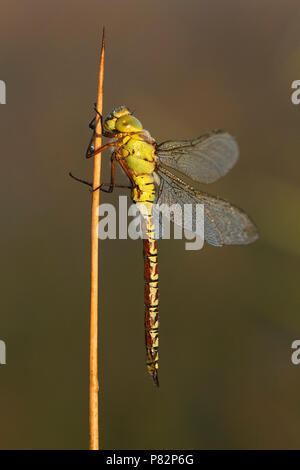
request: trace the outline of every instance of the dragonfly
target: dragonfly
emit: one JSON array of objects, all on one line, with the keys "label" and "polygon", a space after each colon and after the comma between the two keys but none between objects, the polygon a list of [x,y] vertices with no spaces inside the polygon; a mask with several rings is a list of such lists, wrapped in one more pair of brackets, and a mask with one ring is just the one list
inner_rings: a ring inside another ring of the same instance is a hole
[{"label": "dragonfly", "polygon": [[[239,152],[237,141],[230,134],[219,129],[212,130],[192,139],[169,140],[158,144],[148,131],[144,129],[142,124],[125,105],[113,109],[103,120],[95,107],[96,116],[90,124],[93,134],[86,153],[88,159],[111,147],[111,177],[109,185],[103,183],[96,189],[111,193],[116,186],[130,188],[132,201],[147,208],[142,215],[144,271],[144,313],[146,360],[147,368],[156,386],[159,386],[158,372],[159,364],[159,288],[157,236],[155,236],[155,219],[152,209],[155,204],[167,208],[177,203],[183,210],[185,204],[191,204],[193,208],[198,204],[204,205],[204,239],[208,244],[219,247],[226,245],[244,245],[254,242],[258,237],[258,231],[255,225],[244,211],[225,200],[194,188],[191,184],[186,182],[186,177],[193,182],[205,184],[212,183],[224,176],[235,165]],[[96,124],[96,119],[101,119],[102,135],[111,140],[96,150],[94,144]],[[184,229],[190,230],[193,221],[176,217],[172,211],[165,210],[164,216]],[[119,164],[129,179],[129,186],[115,185],[115,162]],[[75,179],[91,186],[92,184],[71,175]]]}]

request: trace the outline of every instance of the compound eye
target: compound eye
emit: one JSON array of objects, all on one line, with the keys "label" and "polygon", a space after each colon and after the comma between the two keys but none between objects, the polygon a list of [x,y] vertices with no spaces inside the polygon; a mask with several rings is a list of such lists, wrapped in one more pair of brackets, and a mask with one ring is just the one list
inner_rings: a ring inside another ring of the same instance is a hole
[{"label": "compound eye", "polygon": [[116,119],[106,119],[104,122],[104,126],[106,130],[110,131],[114,131],[115,129],[115,125]]},{"label": "compound eye", "polygon": [[115,126],[116,130],[120,132],[137,132],[142,130],[143,128],[141,123],[138,119],[131,115],[126,115],[117,119]]}]

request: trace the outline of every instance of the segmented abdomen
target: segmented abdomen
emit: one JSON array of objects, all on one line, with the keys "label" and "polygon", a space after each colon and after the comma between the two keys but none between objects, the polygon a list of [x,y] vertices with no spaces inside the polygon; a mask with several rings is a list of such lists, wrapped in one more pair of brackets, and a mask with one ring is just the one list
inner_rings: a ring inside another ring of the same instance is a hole
[{"label": "segmented abdomen", "polygon": [[158,345],[159,341],[158,337],[159,317],[158,284],[159,277],[158,274],[158,260],[157,243],[155,239],[155,229],[152,215],[145,215],[143,221],[143,230],[144,236],[143,245],[145,280],[144,302],[145,304],[145,337],[147,361],[147,367],[149,372],[153,378],[155,384],[159,387],[158,374]]}]

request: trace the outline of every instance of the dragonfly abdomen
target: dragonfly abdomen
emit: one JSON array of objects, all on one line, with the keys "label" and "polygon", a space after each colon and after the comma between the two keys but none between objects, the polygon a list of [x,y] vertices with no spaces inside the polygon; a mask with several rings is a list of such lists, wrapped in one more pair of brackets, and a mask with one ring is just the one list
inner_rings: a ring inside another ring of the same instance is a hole
[{"label": "dragonfly abdomen", "polygon": [[159,281],[158,268],[158,260],[157,243],[154,237],[154,223],[151,215],[144,218],[143,225],[143,230],[146,236],[143,241],[143,246],[145,278],[144,305],[145,303],[145,339],[147,362],[147,367],[149,372],[153,378],[155,384],[159,387],[158,376],[158,357],[159,335],[158,337],[159,320],[158,279]]},{"label": "dragonfly abdomen", "polygon": [[152,208],[155,195],[154,178],[152,174],[145,174],[134,177],[136,186],[133,191],[133,198],[139,205],[142,217],[143,246],[144,262],[144,275],[145,283],[144,294],[145,316],[145,334],[146,356],[146,362],[148,370],[153,378],[155,384],[159,387],[158,376],[158,333],[159,321],[158,298],[158,264],[157,259],[158,255],[157,248],[157,243],[155,237],[155,227],[152,215]]},{"label": "dragonfly abdomen", "polygon": [[144,277],[145,281],[144,294],[145,316],[145,331],[146,361],[148,370],[157,386],[159,385],[158,378],[158,338],[159,316],[158,291],[158,259],[157,243],[155,237],[155,227],[152,215],[152,208],[155,197],[155,193],[154,180],[153,175],[140,175],[134,178],[136,185],[133,191],[133,198],[139,205],[142,217],[143,246],[144,264]]},{"label": "dragonfly abdomen", "polygon": [[158,282],[157,243],[155,237],[155,227],[152,215],[152,209],[156,196],[156,192],[154,182],[154,172],[156,167],[157,161],[154,149],[154,141],[148,132],[144,130],[131,137],[125,144],[123,148],[124,160],[129,171],[134,185],[132,192],[132,199],[138,204],[142,217],[143,244],[145,283],[144,293],[145,315],[145,331],[146,361],[148,370],[153,378],[155,384],[159,387],[158,376],[158,337],[159,317],[158,294]]}]

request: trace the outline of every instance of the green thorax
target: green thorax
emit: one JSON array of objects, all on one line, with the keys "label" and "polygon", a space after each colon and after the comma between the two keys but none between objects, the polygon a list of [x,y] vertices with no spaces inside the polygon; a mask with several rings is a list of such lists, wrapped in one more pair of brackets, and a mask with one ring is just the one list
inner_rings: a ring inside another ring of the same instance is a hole
[{"label": "green thorax", "polygon": [[124,137],[123,141],[124,143],[121,151],[126,159],[126,163],[129,169],[132,170],[133,176],[137,176],[143,174],[152,174],[155,170],[157,158],[155,154],[154,140],[146,130],[133,135]]},{"label": "green thorax", "polygon": [[121,165],[126,167],[135,187],[132,192],[132,197],[135,202],[154,201],[155,197],[154,178],[154,173],[157,163],[157,158],[155,154],[155,141],[147,130],[143,129],[141,122],[131,113],[127,107],[122,106],[112,110],[107,116],[104,121],[104,127],[107,137],[115,137],[118,144],[116,147],[117,152]]},{"label": "green thorax", "polygon": [[155,202],[154,172],[156,167],[156,159],[154,141],[146,130],[123,139],[125,142],[121,151],[125,158],[126,164],[131,174],[132,179],[135,184],[135,187],[132,192],[132,197],[134,201],[143,203],[148,202]]}]

